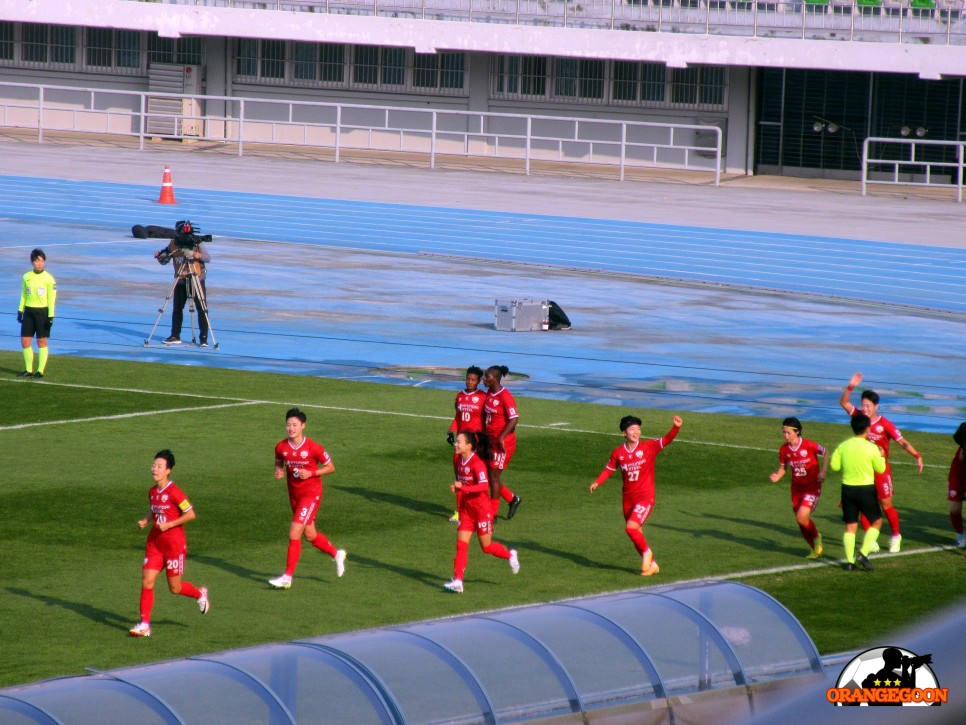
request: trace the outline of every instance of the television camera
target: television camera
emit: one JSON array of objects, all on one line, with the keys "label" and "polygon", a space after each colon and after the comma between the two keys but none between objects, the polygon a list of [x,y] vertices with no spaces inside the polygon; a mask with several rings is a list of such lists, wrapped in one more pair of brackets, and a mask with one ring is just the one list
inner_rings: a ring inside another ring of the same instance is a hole
[{"label": "television camera", "polygon": [[157,251],[154,256],[160,264],[167,265],[174,257],[193,257],[193,253],[201,242],[212,242],[212,235],[208,234],[204,235],[196,233],[201,229],[188,220],[181,220],[176,222],[174,236],[167,246]]}]

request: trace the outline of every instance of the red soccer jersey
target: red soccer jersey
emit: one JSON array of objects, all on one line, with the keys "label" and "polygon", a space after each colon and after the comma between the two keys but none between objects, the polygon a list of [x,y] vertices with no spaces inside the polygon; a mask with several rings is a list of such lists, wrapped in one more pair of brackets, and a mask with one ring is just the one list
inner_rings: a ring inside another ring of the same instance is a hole
[{"label": "red soccer jersey", "polygon": [[278,443],[275,449],[276,465],[283,465],[286,471],[289,492],[291,497],[299,497],[313,495],[322,496],[322,480],[320,476],[314,476],[304,479],[295,478],[295,472],[304,468],[309,468],[313,471],[330,463],[331,459],[323,447],[309,438],[305,437],[300,445],[294,447],[287,438]]},{"label": "red soccer jersey", "polygon": [[455,475],[461,486],[463,494],[473,496],[490,491],[486,464],[474,452],[465,462],[459,454],[454,454],[453,461]]},{"label": "red soccer jersey", "polygon": [[966,451],[962,448],[958,448],[953,458],[948,475],[948,481],[950,488],[957,487],[960,489],[966,488]]},{"label": "red soccer jersey", "polygon": [[653,504],[655,496],[654,489],[654,466],[656,455],[674,439],[681,428],[673,427],[663,438],[644,441],[640,440],[634,447],[628,449],[626,442],[614,450],[606,466],[597,479],[598,484],[602,483],[615,471],[620,468],[623,480],[623,493],[624,499],[644,502]]},{"label": "red soccer jersey", "polygon": [[182,491],[172,481],[168,481],[163,488],[159,489],[156,485],[151,487],[149,491],[149,499],[151,514],[154,523],[150,535],[155,537],[160,536],[164,538],[184,538],[184,526],[177,526],[162,533],[156,526],[161,523],[173,521],[193,508]]},{"label": "red soccer jersey", "polygon": [[781,446],[778,454],[780,465],[791,468],[792,486],[796,489],[803,490],[812,490],[821,488],[818,478],[821,469],[817,457],[819,455],[826,455],[826,449],[821,445],[812,441],[802,438],[794,448],[788,443]]},{"label": "red soccer jersey", "polygon": [[[484,407],[486,432],[491,439],[497,438],[502,432],[512,419],[518,418],[515,401],[509,390],[504,387],[496,393],[487,393]],[[514,432],[509,436],[515,436]]]},{"label": "red soccer jersey", "polygon": [[[904,438],[898,428],[883,416],[877,415],[872,421],[871,425],[867,434],[867,439],[876,444],[880,449],[884,458],[888,460],[889,454],[890,441],[894,439],[897,443]],[[853,417],[862,411],[854,406],[851,415]]]},{"label": "red soccer jersey", "polygon": [[478,432],[483,430],[483,411],[487,396],[487,392],[477,391],[461,391],[456,395],[455,404],[455,417],[449,429],[457,433],[464,432]]}]

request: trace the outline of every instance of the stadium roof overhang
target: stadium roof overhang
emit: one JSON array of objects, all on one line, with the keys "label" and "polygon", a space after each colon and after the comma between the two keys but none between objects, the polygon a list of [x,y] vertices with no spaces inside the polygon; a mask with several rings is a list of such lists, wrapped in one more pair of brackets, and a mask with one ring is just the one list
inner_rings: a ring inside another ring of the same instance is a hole
[{"label": "stadium roof overhang", "polygon": [[962,46],[933,44],[860,42],[643,32],[426,20],[135,2],[128,0],[35,0],[28,2],[0,0],[0,20],[153,31],[164,37],[199,36],[270,39],[376,45],[414,48],[418,52],[467,51],[595,58],[657,62],[680,68],[695,65],[792,68],[903,73],[915,73],[926,79],[966,76],[966,62]]}]

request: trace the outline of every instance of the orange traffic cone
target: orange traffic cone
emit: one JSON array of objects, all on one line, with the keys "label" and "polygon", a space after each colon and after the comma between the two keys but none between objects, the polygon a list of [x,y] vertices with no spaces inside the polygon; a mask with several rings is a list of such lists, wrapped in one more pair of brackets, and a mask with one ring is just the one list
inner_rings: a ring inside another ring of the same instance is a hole
[{"label": "orange traffic cone", "polygon": [[157,203],[162,204],[177,204],[174,195],[170,167],[166,165],[164,168],[161,191],[160,196]]}]

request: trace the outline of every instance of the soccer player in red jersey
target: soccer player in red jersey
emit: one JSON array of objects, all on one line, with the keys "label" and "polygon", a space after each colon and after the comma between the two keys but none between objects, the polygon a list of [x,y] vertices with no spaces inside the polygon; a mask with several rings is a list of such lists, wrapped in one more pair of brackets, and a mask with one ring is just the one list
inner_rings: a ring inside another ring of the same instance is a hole
[{"label": "soccer player in red jersey", "polygon": [[509,550],[502,544],[492,540],[494,510],[490,500],[490,486],[485,459],[488,452],[488,440],[484,434],[463,431],[455,438],[453,463],[456,479],[450,489],[461,494],[453,579],[443,585],[445,589],[457,593],[464,593],[463,579],[468,560],[469,541],[475,530],[483,552],[508,561],[513,574],[519,573],[520,566],[516,550]]},{"label": "soccer player in red jersey", "polygon": [[963,422],[952,436],[958,447],[951,463],[948,478],[948,495],[950,514],[950,520],[956,534],[956,546],[960,548],[966,548],[966,536],[964,532],[963,513],[962,515],[964,497],[966,497],[966,422]]},{"label": "soccer player in red jersey", "polygon": [[286,412],[286,430],[288,437],[275,446],[275,479],[287,477],[288,493],[293,516],[290,528],[285,572],[281,576],[269,580],[270,585],[279,589],[289,589],[301,552],[301,543],[303,535],[314,547],[334,558],[338,578],[342,577],[345,571],[346,551],[333,546],[324,534],[316,530],[315,521],[322,495],[322,476],[335,472],[334,464],[324,448],[304,435],[307,416],[296,407]]},{"label": "soccer player in red jersey", "polygon": [[506,366],[491,366],[485,372],[483,382],[488,391],[484,405],[485,421],[485,429],[491,449],[490,459],[488,463],[490,482],[490,496],[495,516],[498,509],[500,496],[509,504],[507,519],[512,519],[522,499],[513,493],[501,480],[502,473],[508,466],[516,449],[516,438],[515,431],[519,417],[513,396],[502,384],[502,379],[510,372]]},{"label": "soccer player in red jersey", "polygon": [[[822,484],[826,477],[829,460],[826,449],[821,445],[801,437],[802,424],[796,417],[789,417],[782,421],[782,430],[785,441],[779,451],[779,469],[768,477],[774,484],[783,477],[787,468],[791,468],[792,477],[791,486],[792,507],[801,532],[811,550],[805,558],[816,559],[823,553],[822,538],[811,518],[812,512],[816,509],[821,493]],[[817,456],[822,456],[821,468]]]},{"label": "soccer player in red jersey", "polygon": [[173,453],[166,449],[156,453],[151,471],[154,484],[149,491],[150,514],[137,522],[141,529],[151,525],[146,544],[142,575],[142,585],[140,599],[140,621],[128,631],[132,637],[151,637],[150,619],[154,603],[154,589],[156,578],[163,569],[166,573],[168,586],[171,593],[196,599],[202,615],[211,610],[206,587],[197,588],[190,582],[182,580],[187,546],[183,525],[196,519],[196,513],[183,492],[169,477],[176,462]]},{"label": "soccer player in red jersey", "polygon": [[613,451],[607,464],[590,487],[591,494],[620,467],[623,480],[623,511],[626,524],[626,531],[642,559],[641,576],[650,576],[659,572],[659,568],[643,532],[643,525],[652,512],[655,501],[654,480],[654,465],[657,454],[669,445],[679,433],[683,420],[678,416],[673,417],[673,427],[661,438],[641,442],[641,419],[634,416],[626,416],[621,419],[619,427],[625,438],[625,442]]},{"label": "soccer player in red jersey", "polygon": [[[455,405],[455,416],[450,425],[447,440],[450,445],[454,445],[456,435],[460,432],[478,432],[483,430],[483,410],[487,395],[477,389],[483,377],[483,370],[477,366],[471,366],[466,370],[465,379],[465,390],[456,394]],[[456,491],[457,509],[449,521],[458,522],[459,518],[458,513],[460,492]]]},{"label": "soccer player in red jersey", "polygon": [[[890,553],[900,552],[902,538],[900,532],[899,515],[892,502],[894,490],[889,459],[890,440],[894,440],[911,455],[917,459],[919,475],[923,469],[923,461],[921,456],[890,421],[879,414],[879,395],[873,390],[864,390],[861,395],[860,407],[856,408],[849,400],[851,392],[863,381],[862,372],[857,372],[851,378],[840,398],[840,405],[851,418],[861,412],[869,417],[872,423],[867,438],[879,447],[886,461],[886,471],[882,474],[875,473],[875,486],[884,517],[888,520],[892,531],[889,548]],[[864,530],[868,530],[869,522],[862,516],[861,521]],[[878,551],[878,544],[874,544],[873,553]]]}]

